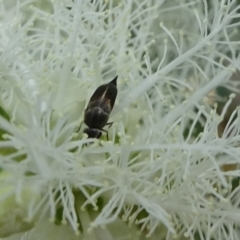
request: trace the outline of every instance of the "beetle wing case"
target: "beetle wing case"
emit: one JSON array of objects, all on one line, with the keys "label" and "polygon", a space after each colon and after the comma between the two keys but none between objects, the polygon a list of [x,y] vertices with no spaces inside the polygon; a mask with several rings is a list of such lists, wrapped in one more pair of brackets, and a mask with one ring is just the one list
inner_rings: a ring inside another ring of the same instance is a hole
[{"label": "beetle wing case", "polygon": [[97,106],[103,109],[105,112],[110,113],[115,103],[116,98],[117,94],[117,80],[118,76],[116,76],[113,80],[106,84],[102,85],[97,88],[93,94],[90,99],[86,110],[91,109],[89,108],[97,107]]}]

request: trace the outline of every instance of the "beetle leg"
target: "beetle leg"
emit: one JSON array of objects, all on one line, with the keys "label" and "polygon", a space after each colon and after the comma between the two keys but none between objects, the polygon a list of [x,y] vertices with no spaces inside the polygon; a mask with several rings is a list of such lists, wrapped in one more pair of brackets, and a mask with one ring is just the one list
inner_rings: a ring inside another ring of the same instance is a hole
[{"label": "beetle leg", "polygon": [[113,124],[115,122],[110,122],[105,125],[108,126],[109,129]]},{"label": "beetle leg", "polygon": [[100,130],[106,133],[107,142],[108,140],[109,142],[108,131],[104,129],[103,129]]},{"label": "beetle leg", "polygon": [[80,130],[83,123],[83,121],[82,121],[77,131],[75,132],[78,132]]}]

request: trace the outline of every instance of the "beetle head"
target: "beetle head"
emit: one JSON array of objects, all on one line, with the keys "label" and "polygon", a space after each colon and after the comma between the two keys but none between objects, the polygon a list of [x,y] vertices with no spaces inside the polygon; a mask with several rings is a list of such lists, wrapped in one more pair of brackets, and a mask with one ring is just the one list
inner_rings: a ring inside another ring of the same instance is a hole
[{"label": "beetle head", "polygon": [[95,138],[99,139],[102,135],[102,133],[99,129],[91,128],[88,128],[84,129],[83,133],[86,133],[88,136],[88,138]]}]

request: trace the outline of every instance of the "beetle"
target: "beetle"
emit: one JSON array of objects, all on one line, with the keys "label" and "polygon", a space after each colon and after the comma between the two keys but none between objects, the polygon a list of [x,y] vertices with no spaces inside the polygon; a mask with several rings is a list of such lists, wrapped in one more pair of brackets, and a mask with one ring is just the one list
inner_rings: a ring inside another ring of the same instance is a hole
[{"label": "beetle", "polygon": [[117,80],[118,76],[115,77],[115,78],[108,83],[102,85],[97,88],[91,97],[87,106],[84,113],[84,120],[81,124],[78,130],[79,131],[83,122],[89,127],[83,130],[83,133],[86,133],[88,136],[88,138],[95,138],[99,139],[102,135],[102,131],[106,133],[107,141],[108,139],[108,131],[103,129],[104,126],[108,126],[111,127],[113,123],[114,122],[108,122],[109,116],[113,108],[116,98],[118,90],[117,89]]}]

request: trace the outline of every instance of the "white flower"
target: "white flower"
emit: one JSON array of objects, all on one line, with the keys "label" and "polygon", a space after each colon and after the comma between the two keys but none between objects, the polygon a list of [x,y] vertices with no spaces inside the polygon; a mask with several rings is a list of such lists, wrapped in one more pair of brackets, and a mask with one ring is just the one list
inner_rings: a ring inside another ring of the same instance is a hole
[{"label": "white flower", "polygon": [[[237,107],[233,112],[220,139],[217,126],[223,119],[233,99],[233,94],[229,96],[221,113],[206,101],[207,94],[220,86],[239,92],[235,81],[230,79],[234,72],[239,71],[239,6],[234,0],[209,2],[205,0],[187,1],[132,0],[112,1],[71,1],[3,0],[0,4],[1,9],[0,34],[0,73],[1,109],[0,126],[2,137],[0,144],[0,177],[5,181],[0,181],[0,216],[9,216],[0,220],[0,237],[10,236],[6,239],[90,239],[142,239],[146,237],[153,239],[175,239],[187,237],[193,239],[239,239],[239,186],[232,185],[239,175],[238,165],[240,157],[239,142],[240,120]],[[109,142],[104,135],[101,140],[87,139],[85,135],[76,131],[83,118],[85,107],[94,90],[100,85],[113,79],[118,74],[118,96],[109,120],[115,122],[109,130]],[[228,163],[237,167],[226,173],[221,169]],[[10,189],[9,194],[5,194],[6,176]],[[20,208],[21,212],[16,222],[15,214]],[[25,196],[23,204],[19,205],[20,196]],[[6,230],[8,222],[11,227]]]},{"label": "white flower", "polygon": [[[39,200],[40,194],[37,193],[36,189],[32,189],[25,186],[21,192],[17,192],[15,197],[14,193],[15,191],[16,182],[12,180],[14,176],[11,176],[5,172],[2,171],[0,176],[1,188],[1,200],[2,198],[0,209],[0,222],[1,236],[7,236],[12,234],[12,232],[19,231],[25,231],[31,229],[33,226],[33,219],[27,219],[27,215],[26,213],[30,202],[34,203]],[[21,181],[17,183],[21,186]]]}]

